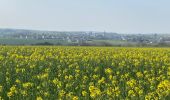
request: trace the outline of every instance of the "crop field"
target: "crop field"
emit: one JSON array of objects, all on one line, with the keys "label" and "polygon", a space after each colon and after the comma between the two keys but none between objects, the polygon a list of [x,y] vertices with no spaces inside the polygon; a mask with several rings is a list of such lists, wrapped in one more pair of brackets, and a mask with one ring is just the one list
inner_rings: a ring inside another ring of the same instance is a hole
[{"label": "crop field", "polygon": [[0,46],[0,99],[9,100],[74,100],[141,100],[170,100],[170,48],[122,48],[100,47],[70,47],[62,46],[64,47],[36,46]]}]

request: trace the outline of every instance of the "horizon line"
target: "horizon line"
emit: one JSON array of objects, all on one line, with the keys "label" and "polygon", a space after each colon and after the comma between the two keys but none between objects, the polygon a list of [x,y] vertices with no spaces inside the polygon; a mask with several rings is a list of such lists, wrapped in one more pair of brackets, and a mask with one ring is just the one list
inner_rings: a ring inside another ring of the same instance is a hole
[{"label": "horizon line", "polygon": [[170,34],[170,32],[165,32],[167,33],[163,32],[120,32],[106,31],[107,30],[101,31],[96,31],[92,30],[94,31],[84,30],[79,31],[81,30],[54,30],[50,29],[52,30],[48,29],[40,29],[26,28],[1,28],[0,26],[0,29],[7,29],[11,30],[9,29],[14,30],[19,30],[34,31],[39,31],[54,32],[98,32],[103,33],[101,32],[110,33],[125,34]]}]

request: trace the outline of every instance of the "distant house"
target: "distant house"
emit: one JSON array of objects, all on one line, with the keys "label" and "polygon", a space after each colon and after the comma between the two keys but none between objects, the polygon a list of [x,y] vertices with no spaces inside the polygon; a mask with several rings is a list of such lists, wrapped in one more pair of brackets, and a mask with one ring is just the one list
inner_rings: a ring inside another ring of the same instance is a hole
[{"label": "distant house", "polygon": [[163,37],[161,40],[161,42],[167,43],[170,44],[170,37]]}]

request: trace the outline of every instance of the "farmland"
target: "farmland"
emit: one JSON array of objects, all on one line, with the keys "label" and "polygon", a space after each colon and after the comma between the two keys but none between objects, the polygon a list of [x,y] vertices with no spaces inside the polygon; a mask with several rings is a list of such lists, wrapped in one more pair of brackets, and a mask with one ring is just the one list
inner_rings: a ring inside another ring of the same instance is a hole
[{"label": "farmland", "polygon": [[54,100],[58,99],[65,100],[86,100],[97,99],[101,100],[106,99],[126,99],[141,100],[145,99],[147,100],[170,99],[170,48],[122,48],[100,47],[86,47],[46,46],[1,46],[0,49],[0,99],[6,99],[15,100],[19,99],[38,100]]}]

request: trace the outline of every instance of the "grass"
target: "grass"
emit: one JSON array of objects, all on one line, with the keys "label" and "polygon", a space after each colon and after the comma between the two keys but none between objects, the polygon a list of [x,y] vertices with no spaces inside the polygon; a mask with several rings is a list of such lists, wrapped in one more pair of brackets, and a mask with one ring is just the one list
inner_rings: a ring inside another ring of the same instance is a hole
[{"label": "grass", "polygon": [[31,39],[21,39],[7,38],[0,38],[0,44],[15,45],[29,45],[33,44],[42,43],[46,42],[54,44],[61,44],[65,45],[69,43],[67,41],[55,40],[45,40]]}]

